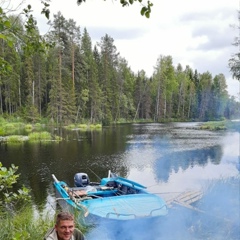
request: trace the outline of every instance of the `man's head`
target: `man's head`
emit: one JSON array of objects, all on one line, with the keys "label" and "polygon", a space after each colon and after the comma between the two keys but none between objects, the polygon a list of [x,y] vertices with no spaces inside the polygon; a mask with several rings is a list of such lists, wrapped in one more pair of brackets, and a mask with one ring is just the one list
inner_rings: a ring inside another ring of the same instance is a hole
[{"label": "man's head", "polygon": [[74,222],[74,216],[67,212],[62,212],[58,214],[56,220],[55,229],[57,233],[58,237],[58,240],[70,240],[73,234],[74,228],[75,227]]}]

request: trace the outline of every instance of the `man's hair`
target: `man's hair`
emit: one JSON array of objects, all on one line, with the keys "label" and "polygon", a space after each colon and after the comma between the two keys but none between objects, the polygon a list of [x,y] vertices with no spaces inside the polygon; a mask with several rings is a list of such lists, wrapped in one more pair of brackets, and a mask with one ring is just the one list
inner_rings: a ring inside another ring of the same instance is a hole
[{"label": "man's hair", "polygon": [[67,220],[74,221],[74,219],[73,215],[68,212],[59,212],[61,213],[57,214],[56,220],[56,224],[58,224],[61,222],[59,221]]}]

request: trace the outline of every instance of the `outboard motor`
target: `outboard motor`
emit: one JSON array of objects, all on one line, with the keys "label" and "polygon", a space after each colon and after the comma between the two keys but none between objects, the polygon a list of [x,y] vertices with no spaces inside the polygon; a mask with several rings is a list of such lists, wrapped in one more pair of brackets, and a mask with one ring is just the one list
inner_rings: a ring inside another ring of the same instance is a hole
[{"label": "outboard motor", "polygon": [[88,175],[85,173],[76,173],[74,177],[74,183],[76,187],[87,187],[85,186],[89,185],[90,181]]}]

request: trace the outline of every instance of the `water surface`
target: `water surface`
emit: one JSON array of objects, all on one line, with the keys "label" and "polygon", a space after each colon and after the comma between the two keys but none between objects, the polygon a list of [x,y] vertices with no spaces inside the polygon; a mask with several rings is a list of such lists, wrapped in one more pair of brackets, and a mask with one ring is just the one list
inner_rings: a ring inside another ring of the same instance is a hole
[{"label": "water surface", "polygon": [[[63,129],[51,129],[52,133],[62,136],[64,140],[58,143],[54,142],[44,143],[26,143],[10,145],[0,144],[0,160],[7,168],[13,163],[19,167],[20,179],[19,185],[23,184],[30,188],[32,192],[34,203],[40,211],[45,208],[49,211],[55,208],[55,194],[52,184],[51,174],[55,174],[58,179],[64,180],[72,186],[74,174],[78,172],[87,172],[91,181],[96,181],[107,175],[109,169],[123,176],[138,182],[148,187],[149,191],[164,196],[169,193],[204,189],[214,181],[239,176],[239,131],[208,131],[196,129],[197,123],[172,123],[168,124],[126,124],[104,128],[100,131],[89,131],[85,132],[77,130],[71,131]],[[89,233],[89,239],[156,239],[160,239],[159,222],[149,227],[157,226],[151,235],[148,230],[137,235],[129,234],[130,230],[123,227],[114,235],[105,230],[109,226],[102,226]],[[103,236],[99,237],[99,232],[105,232]],[[165,234],[164,239],[171,239],[171,234],[169,238]],[[141,226],[132,226],[136,228],[141,228]]]}]

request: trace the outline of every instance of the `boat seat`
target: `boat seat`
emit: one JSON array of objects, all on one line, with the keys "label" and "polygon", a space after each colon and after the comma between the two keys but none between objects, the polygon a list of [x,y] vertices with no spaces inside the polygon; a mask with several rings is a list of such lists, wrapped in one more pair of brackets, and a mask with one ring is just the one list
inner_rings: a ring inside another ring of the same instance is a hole
[{"label": "boat seat", "polygon": [[87,196],[87,192],[83,189],[77,188],[69,188],[68,191],[67,191],[70,197],[71,199],[71,197],[80,198]]}]

